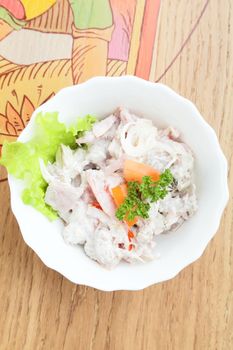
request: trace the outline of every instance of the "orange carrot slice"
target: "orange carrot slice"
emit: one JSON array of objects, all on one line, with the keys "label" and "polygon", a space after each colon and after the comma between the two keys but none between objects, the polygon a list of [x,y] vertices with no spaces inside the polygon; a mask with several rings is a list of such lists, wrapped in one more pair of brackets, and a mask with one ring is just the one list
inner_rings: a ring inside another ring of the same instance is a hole
[{"label": "orange carrot slice", "polygon": [[129,230],[128,233],[128,238],[131,243],[131,239],[134,238],[134,233],[133,232]]},{"label": "orange carrot slice", "polygon": [[116,187],[112,188],[112,194],[114,201],[118,208],[121,204],[122,204],[127,196],[127,186],[126,184],[122,184]]},{"label": "orange carrot slice", "polygon": [[132,220],[125,220],[126,224],[130,227],[131,227],[137,223],[138,218],[136,217]]},{"label": "orange carrot slice", "polygon": [[126,181],[135,181],[142,182],[142,178],[145,176],[149,176],[151,177],[153,181],[158,181],[160,177],[160,172],[155,169],[147,164],[141,163],[131,160],[127,159],[129,160],[125,160],[124,165],[124,177]]},{"label": "orange carrot slice", "polygon": [[[122,184],[120,185],[115,187],[110,191],[112,191],[112,195],[115,203],[118,208],[124,201],[127,196],[127,186],[126,184]],[[137,221],[137,218],[133,218],[135,219],[128,221],[130,220],[125,220],[125,221],[129,227],[133,226]]]}]

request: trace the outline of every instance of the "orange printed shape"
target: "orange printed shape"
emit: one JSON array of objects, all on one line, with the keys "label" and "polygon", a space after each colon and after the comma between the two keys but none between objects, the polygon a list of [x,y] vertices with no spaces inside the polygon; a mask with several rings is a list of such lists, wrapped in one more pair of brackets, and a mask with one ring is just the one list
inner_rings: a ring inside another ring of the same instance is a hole
[{"label": "orange printed shape", "polygon": [[23,122],[25,126],[26,126],[30,119],[33,112],[34,112],[35,108],[32,103],[28,98],[28,97],[24,95],[22,104],[21,108],[21,112],[20,114]]},{"label": "orange printed shape", "polygon": [[6,109],[6,116],[9,122],[15,129],[18,135],[24,128],[24,124],[19,114],[15,109],[10,102],[7,102]]},{"label": "orange printed shape", "polygon": [[0,19],[0,41],[9,35],[13,30],[13,29],[9,24],[4,21],[5,20]]},{"label": "orange printed shape", "polygon": [[17,133],[15,127],[10,123],[9,122],[7,118],[1,114],[0,115],[0,134],[4,136],[8,136],[8,134],[10,135],[17,136]]},{"label": "orange printed shape", "polygon": [[149,176],[151,177],[153,181],[158,181],[160,177],[160,172],[155,169],[147,164],[141,163],[131,160],[130,161],[129,159],[125,161],[124,166],[124,177],[126,181],[133,181],[142,182],[142,178],[145,176]]},{"label": "orange printed shape", "polygon": [[160,0],[147,0],[145,4],[145,8],[143,21],[141,34],[140,41],[140,46],[137,58],[137,65],[135,73],[136,76],[146,79],[149,79],[151,67],[153,56],[154,45],[156,34],[160,4]]},{"label": "orange printed shape", "polygon": [[107,72],[107,64],[108,48],[108,44],[111,39],[112,34],[114,26],[102,29],[95,28],[93,29],[85,29],[81,30],[74,27],[73,25],[72,32],[73,38],[72,61],[72,65],[73,81],[75,84],[83,82],[94,76],[99,75],[105,76]]}]

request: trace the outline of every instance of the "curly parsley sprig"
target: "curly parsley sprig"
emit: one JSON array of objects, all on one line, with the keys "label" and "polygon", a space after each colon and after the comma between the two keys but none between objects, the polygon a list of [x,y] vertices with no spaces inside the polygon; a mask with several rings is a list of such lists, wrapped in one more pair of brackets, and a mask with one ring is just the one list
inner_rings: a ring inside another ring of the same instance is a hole
[{"label": "curly parsley sprig", "polygon": [[127,196],[124,201],[119,207],[116,212],[116,217],[120,220],[132,220],[136,217],[141,217],[145,219],[149,217],[150,202],[156,202],[161,199],[164,199],[168,192],[168,188],[172,183],[174,179],[169,169],[167,169],[160,175],[160,179],[154,183],[150,176],[144,176],[141,183],[134,181],[128,182],[128,191]]}]

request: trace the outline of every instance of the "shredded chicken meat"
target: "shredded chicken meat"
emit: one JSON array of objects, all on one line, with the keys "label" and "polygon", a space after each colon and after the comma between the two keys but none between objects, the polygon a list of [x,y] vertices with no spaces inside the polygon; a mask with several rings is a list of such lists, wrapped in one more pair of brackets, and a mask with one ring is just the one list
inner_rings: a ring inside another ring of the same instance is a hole
[{"label": "shredded chicken meat", "polygon": [[[45,199],[46,203],[55,209],[64,222],[63,237],[67,243],[75,245],[83,245],[85,253],[92,259],[109,268],[113,268],[122,260],[129,262],[144,262],[155,258],[156,236],[177,228],[197,211],[197,203],[195,187],[193,176],[194,162],[194,157],[188,146],[181,141],[179,132],[173,128],[159,129],[149,120],[136,116],[125,109],[118,109],[115,113],[104,119],[95,123],[91,131],[86,132],[83,136],[77,139],[78,148],[73,150],[62,144],[57,153],[55,163],[46,165],[40,160],[41,173],[48,184]],[[116,209],[111,190],[125,181],[123,175],[123,165],[126,158],[149,165],[161,172],[169,168],[174,178],[173,183],[166,197],[151,205],[148,219],[140,218],[131,229],[133,236],[130,240],[128,234],[129,229],[126,223],[118,220],[115,215]],[[88,147],[83,147],[84,143]]]}]

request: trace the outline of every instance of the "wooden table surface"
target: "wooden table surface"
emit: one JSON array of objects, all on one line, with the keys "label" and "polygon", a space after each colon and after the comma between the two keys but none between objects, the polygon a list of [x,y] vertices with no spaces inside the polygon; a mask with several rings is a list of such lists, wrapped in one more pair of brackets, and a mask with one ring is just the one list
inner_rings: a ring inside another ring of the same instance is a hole
[{"label": "wooden table surface", "polygon": [[[0,350],[37,349],[60,349],[131,350],[163,350],[167,349],[188,350],[228,350],[233,348],[233,215],[232,196],[223,216],[220,228],[203,255],[198,261],[185,269],[174,279],[137,292],[124,291],[107,293],[83,286],[76,286],[45,266],[36,255],[24,242],[10,208],[8,183],[0,183]],[[161,4],[153,65],[150,78],[155,81],[159,80],[193,101],[216,132],[229,163],[229,186],[232,195],[233,185],[233,56],[233,0],[183,1],[164,0]]]}]

